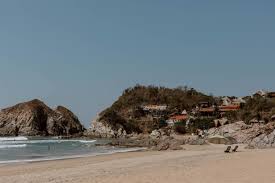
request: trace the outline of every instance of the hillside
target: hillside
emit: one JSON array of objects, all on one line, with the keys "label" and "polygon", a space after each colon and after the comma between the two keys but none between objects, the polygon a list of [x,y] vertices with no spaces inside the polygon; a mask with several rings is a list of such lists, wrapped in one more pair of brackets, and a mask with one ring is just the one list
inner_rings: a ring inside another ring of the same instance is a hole
[{"label": "hillside", "polygon": [[[169,115],[174,114],[180,113],[184,110],[190,110],[195,107],[198,103],[203,102],[215,103],[215,98],[199,92],[194,89],[185,87],[180,87],[172,89],[163,87],[149,86],[142,86],[138,85],[134,87],[126,89],[123,93],[114,104],[102,112],[97,119],[93,121],[91,130],[96,136],[100,135],[114,137],[117,131],[123,132],[128,134],[133,133],[149,133],[155,129],[160,128],[164,121],[168,119]],[[154,115],[146,113],[142,108],[142,107],[147,105],[158,105],[167,106],[166,110],[160,115],[156,113]]]},{"label": "hillside", "polygon": [[275,98],[272,92],[263,95],[255,94],[244,98],[231,96],[215,97],[201,93],[194,89],[185,87],[170,88],[151,86],[144,86],[138,85],[134,87],[126,89],[120,97],[108,108],[99,114],[99,115],[92,123],[89,133],[92,135],[102,137],[119,137],[128,134],[149,134],[154,130],[168,126],[178,133],[195,133],[199,130],[207,130],[210,128],[238,121],[243,121],[248,125],[256,123],[266,124],[275,120]]}]

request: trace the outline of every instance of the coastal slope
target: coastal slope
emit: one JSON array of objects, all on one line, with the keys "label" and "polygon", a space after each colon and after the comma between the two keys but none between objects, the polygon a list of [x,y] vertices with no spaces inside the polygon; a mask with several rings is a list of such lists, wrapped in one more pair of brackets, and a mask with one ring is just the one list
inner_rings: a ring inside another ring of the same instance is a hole
[{"label": "coastal slope", "polygon": [[[190,110],[197,104],[201,102],[208,102],[213,103],[215,102],[215,98],[197,91],[193,88],[181,87],[171,89],[171,88],[151,86],[145,86],[137,85],[134,87],[126,89],[123,93],[112,105],[102,112],[92,121],[91,126],[88,132],[91,136],[113,138],[126,136],[128,134],[149,134],[156,129],[161,128],[170,115],[168,114],[175,114],[180,113],[184,110]],[[149,115],[145,112],[144,107],[152,105],[153,104],[165,108],[165,112],[159,116],[159,114]]]}]

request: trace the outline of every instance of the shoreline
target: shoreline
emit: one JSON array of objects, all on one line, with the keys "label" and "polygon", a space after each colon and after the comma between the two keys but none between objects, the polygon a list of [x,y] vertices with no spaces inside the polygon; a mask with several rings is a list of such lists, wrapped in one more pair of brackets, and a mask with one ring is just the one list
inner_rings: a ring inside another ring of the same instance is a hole
[{"label": "shoreline", "polygon": [[73,159],[86,158],[93,157],[110,155],[120,153],[125,153],[136,152],[145,151],[148,149],[146,148],[126,148],[128,149],[123,149],[119,150],[119,149],[112,151],[104,153],[91,153],[79,155],[64,156],[58,157],[53,157],[49,158],[45,157],[46,158],[31,159],[13,160],[4,161],[0,161],[0,167],[9,165],[13,165],[29,163],[35,163],[53,161],[68,160]]},{"label": "shoreline", "polygon": [[123,152],[105,155],[94,156],[79,158],[48,161],[13,164],[7,164],[0,167],[0,183],[15,183],[19,182],[27,183],[31,182],[52,183],[108,183],[143,183],[147,182],[154,183],[166,183],[168,182],[175,183],[183,181],[189,183],[216,183],[220,182],[227,183],[242,183],[244,182],[257,183],[261,180],[266,183],[273,183],[275,180],[274,170],[275,172],[275,161],[273,157],[275,149],[244,149],[245,145],[240,145],[240,150],[236,153],[225,154],[224,151],[226,146],[222,145],[208,145],[198,146],[184,145],[185,150],[173,151],[145,151]]}]

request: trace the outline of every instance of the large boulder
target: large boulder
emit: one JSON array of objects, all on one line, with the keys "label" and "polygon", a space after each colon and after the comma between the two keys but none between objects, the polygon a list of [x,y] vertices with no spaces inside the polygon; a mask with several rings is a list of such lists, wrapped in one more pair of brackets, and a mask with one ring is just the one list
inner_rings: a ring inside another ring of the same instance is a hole
[{"label": "large boulder", "polygon": [[112,139],[112,140],[109,144],[109,145],[123,147],[142,147],[151,148],[157,146],[157,145],[159,142],[159,141],[155,139],[151,139],[149,136],[145,136],[145,135],[143,136],[138,136],[130,138],[120,138]]},{"label": "large boulder", "polygon": [[18,104],[12,107],[1,110],[0,115],[0,136],[15,136],[19,135],[30,136],[47,136],[45,135],[56,136],[73,135],[84,131],[85,129],[81,124],[76,116],[70,111],[64,107],[60,106],[55,110],[53,110],[44,104],[42,101],[36,99],[31,101]]},{"label": "large boulder", "polygon": [[228,145],[235,144],[238,142],[232,137],[226,137],[217,135],[215,136],[210,137],[206,140],[210,143],[215,144],[223,144]]},{"label": "large boulder", "polygon": [[155,130],[151,132],[150,137],[151,138],[156,139],[160,139],[162,134],[161,133],[159,130]]},{"label": "large boulder", "polygon": [[184,149],[180,146],[184,144],[184,142],[180,140],[176,139],[172,137],[168,137],[166,136],[161,138],[156,146],[151,149],[159,151],[172,150],[181,150]]}]

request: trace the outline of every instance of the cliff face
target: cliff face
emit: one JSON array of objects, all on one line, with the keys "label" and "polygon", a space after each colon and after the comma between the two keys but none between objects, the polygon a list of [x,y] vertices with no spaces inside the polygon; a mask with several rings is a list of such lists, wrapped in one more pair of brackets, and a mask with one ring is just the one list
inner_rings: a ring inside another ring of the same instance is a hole
[{"label": "cliff face", "polygon": [[23,103],[18,104],[12,107],[1,110],[0,115],[0,136],[11,136],[18,135],[33,136],[40,135],[44,136],[48,135],[52,136],[67,135],[71,135],[79,133],[84,131],[84,128],[79,121],[75,115],[70,111],[64,107],[59,106],[56,110],[53,110],[44,104],[42,101],[36,99],[31,101]]}]

